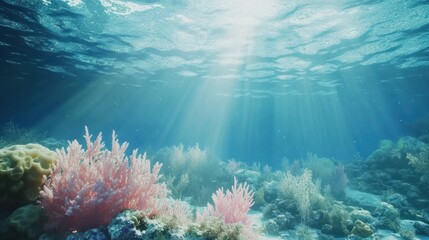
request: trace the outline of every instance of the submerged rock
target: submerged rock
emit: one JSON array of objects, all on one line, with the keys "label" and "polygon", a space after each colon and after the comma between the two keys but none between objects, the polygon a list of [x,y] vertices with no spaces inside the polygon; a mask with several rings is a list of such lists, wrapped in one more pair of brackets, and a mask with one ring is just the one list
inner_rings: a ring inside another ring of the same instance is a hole
[{"label": "submerged rock", "polygon": [[270,219],[266,222],[265,226],[265,230],[268,234],[273,235],[278,235],[279,233],[279,227],[274,219]]},{"label": "submerged rock", "polygon": [[30,204],[19,208],[14,211],[8,218],[1,222],[0,227],[0,239],[37,239],[42,233],[44,221],[43,209],[37,205]]},{"label": "submerged rock", "polygon": [[373,230],[371,229],[370,225],[369,225],[365,223],[360,220],[356,220],[354,224],[354,226],[352,230],[352,233],[357,236],[364,238],[366,238],[372,235],[373,234]]},{"label": "submerged rock", "polygon": [[259,183],[262,179],[261,173],[260,172],[248,169],[241,169],[237,171],[234,174],[240,182],[241,181],[245,181],[250,185],[257,186]]},{"label": "submerged rock", "polygon": [[423,194],[429,195],[429,174],[424,174],[426,175],[421,176],[419,179],[418,185],[420,190],[422,193]]},{"label": "submerged rock", "polygon": [[328,224],[324,224],[321,228],[321,232],[324,234],[331,234],[333,231],[333,226]]},{"label": "submerged rock", "polygon": [[396,208],[400,209],[404,209],[409,208],[409,204],[405,196],[402,195],[398,193],[393,193],[387,197],[387,202],[392,205]]},{"label": "submerged rock", "polygon": [[361,209],[355,209],[350,213],[350,217],[352,221],[357,222],[355,221],[359,220],[365,223],[369,224],[373,224],[375,221],[375,220],[369,211]]},{"label": "submerged rock", "polygon": [[111,222],[108,227],[108,232],[111,240],[182,240],[187,239],[185,236],[185,232],[180,229],[172,229],[167,226],[163,223],[157,220],[149,219],[145,217],[137,211],[131,210],[125,210],[116,216]]},{"label": "submerged rock", "polygon": [[416,230],[416,234],[424,235],[429,236],[429,224],[424,223],[419,221],[416,221],[414,224],[414,226]]},{"label": "submerged rock", "polygon": [[358,206],[371,211],[376,209],[382,202],[381,197],[377,195],[359,191],[358,190],[354,190],[350,188],[346,188],[345,191],[345,197],[346,201],[350,203],[355,204]]},{"label": "submerged rock", "polygon": [[109,236],[113,239],[122,240],[128,239],[132,240],[133,239],[142,239],[143,233],[141,230],[137,229],[137,226],[140,226],[140,222],[135,215],[134,211],[126,210],[116,216],[111,222],[108,227]]},{"label": "submerged rock", "polygon": [[96,228],[88,230],[83,233],[75,233],[70,235],[66,237],[66,240],[106,240],[110,239],[107,234],[106,231],[106,229],[102,227],[98,228]]},{"label": "submerged rock", "polygon": [[376,223],[381,227],[383,227],[393,231],[398,232],[400,228],[400,215],[399,211],[390,204],[385,202],[382,202],[377,208],[375,211],[374,215],[377,216],[379,221]]}]

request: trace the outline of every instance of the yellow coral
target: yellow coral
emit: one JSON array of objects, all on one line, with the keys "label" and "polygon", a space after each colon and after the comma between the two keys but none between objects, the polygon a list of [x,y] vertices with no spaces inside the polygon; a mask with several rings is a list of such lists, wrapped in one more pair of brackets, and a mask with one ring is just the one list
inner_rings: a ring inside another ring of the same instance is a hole
[{"label": "yellow coral", "polygon": [[370,225],[369,225],[365,223],[360,220],[356,220],[354,224],[354,226],[352,230],[352,233],[357,236],[362,238],[366,238],[372,235],[373,234],[373,230],[371,229]]},{"label": "yellow coral", "polygon": [[57,158],[55,152],[50,151],[49,149],[38,144],[28,144],[26,145],[14,145],[0,150],[0,204],[5,207],[12,206],[18,206],[36,200],[43,184],[43,175],[48,175],[51,171]]}]

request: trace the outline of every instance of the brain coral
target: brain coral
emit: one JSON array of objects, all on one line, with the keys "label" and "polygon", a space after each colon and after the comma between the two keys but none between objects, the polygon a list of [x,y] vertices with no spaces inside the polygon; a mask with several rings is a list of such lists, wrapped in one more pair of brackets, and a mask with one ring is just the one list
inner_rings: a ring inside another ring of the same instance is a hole
[{"label": "brain coral", "polygon": [[22,206],[24,204],[34,201],[38,196],[44,181],[43,176],[50,174],[51,170],[54,166],[57,156],[55,152],[53,152],[39,144],[29,144],[25,145],[14,145],[6,148],[0,149],[0,207]]}]

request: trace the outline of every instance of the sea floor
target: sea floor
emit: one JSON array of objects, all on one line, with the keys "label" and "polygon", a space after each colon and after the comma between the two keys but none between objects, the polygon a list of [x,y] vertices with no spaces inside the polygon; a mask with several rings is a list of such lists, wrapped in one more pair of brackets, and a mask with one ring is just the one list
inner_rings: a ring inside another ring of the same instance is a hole
[{"label": "sea floor", "polygon": [[[197,145],[185,149],[183,145],[170,147],[160,150],[152,156],[152,162],[158,162],[165,166],[162,179],[173,195],[189,204],[194,212],[202,212],[206,203],[212,204],[213,193],[226,194],[224,190],[234,191],[239,183],[239,188],[253,191],[252,196],[255,210],[249,212],[256,232],[260,233],[260,240],[291,239],[320,239],[324,240],[341,239],[361,239],[356,236],[371,236],[366,239],[409,240],[418,239],[429,240],[429,154],[429,145],[411,137],[406,137],[395,143],[385,143],[365,160],[353,162],[344,165],[327,158],[321,158],[311,154],[304,160],[286,161],[282,170],[273,170],[267,165],[263,167],[257,164],[248,164],[231,160],[224,162],[215,157],[208,157],[207,153]],[[5,238],[3,232],[13,235],[26,234],[29,227],[19,232],[14,225],[5,222],[6,228],[2,229],[0,223],[0,239],[22,239],[17,237]],[[45,161],[52,164],[55,153],[41,145],[37,145],[38,152],[46,154]],[[5,151],[12,151],[21,154],[22,149],[36,149],[34,144],[29,145],[19,145],[19,151],[5,147]],[[306,215],[301,216],[299,207],[304,198],[308,200]],[[42,143],[53,149],[63,146],[63,142],[50,141]],[[75,173],[82,178],[88,177],[76,167],[68,169],[70,176]],[[45,220],[43,214],[38,214],[34,221],[36,228]],[[300,225],[305,216],[307,221],[312,228]],[[30,207],[39,213],[42,209],[40,205]],[[76,191],[68,183],[64,185],[71,192]],[[412,163],[417,160],[421,161],[415,167]],[[27,220],[25,215],[18,214],[22,219]],[[7,217],[0,214],[0,220]],[[241,196],[241,204],[246,196]],[[233,179],[235,184],[230,188]],[[46,207],[42,210],[49,213]],[[16,198],[20,201],[21,194]],[[106,181],[110,178],[101,178]],[[336,238],[332,236],[344,236]]]},{"label": "sea floor", "polygon": [[[372,236],[366,239],[394,240],[404,240],[399,234],[392,231],[391,230],[379,229]],[[261,240],[276,240],[293,239],[293,229],[288,231],[281,231],[279,236],[274,236],[262,233],[261,234]],[[256,211],[250,211],[250,215],[254,223],[254,227],[257,229],[263,229],[264,225],[263,215],[262,212]],[[320,239],[317,229],[311,228],[309,230],[311,233],[313,239]],[[401,225],[413,228],[412,226],[414,222],[413,220],[402,220]],[[416,235],[415,240],[429,240],[429,237],[420,235]],[[351,239],[346,237],[333,238],[339,240],[346,240]],[[360,238],[355,238],[358,239]]]}]

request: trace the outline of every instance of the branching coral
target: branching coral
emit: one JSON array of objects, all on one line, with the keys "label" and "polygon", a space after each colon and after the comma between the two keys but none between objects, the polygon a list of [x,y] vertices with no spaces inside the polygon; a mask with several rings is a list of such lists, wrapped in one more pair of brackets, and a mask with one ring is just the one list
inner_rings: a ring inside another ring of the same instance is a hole
[{"label": "branching coral", "polygon": [[289,171],[285,174],[281,182],[280,190],[284,198],[293,200],[296,204],[299,212],[301,216],[303,223],[306,223],[309,217],[312,205],[321,202],[323,198],[320,193],[320,182],[313,183],[312,178],[312,172],[306,168],[301,176],[293,176]]},{"label": "branching coral", "polygon": [[407,155],[407,159],[409,160],[409,164],[413,166],[418,172],[429,174],[429,148],[424,149],[424,150],[417,154],[413,154],[409,153]]},{"label": "branching coral", "polygon": [[135,149],[130,157],[125,156],[125,152],[128,147],[128,143],[119,144],[113,131],[112,136],[112,151],[106,150],[100,133],[93,143],[87,128],[85,130],[86,150],[75,140],[69,144],[67,150],[63,149],[57,151],[59,159],[57,166],[41,192],[40,205],[44,208],[49,220],[48,229],[74,230],[83,230],[101,225],[105,225],[116,215],[124,209],[131,209],[142,210],[149,216],[157,215],[165,207],[167,190],[165,185],[158,183],[161,164],[156,163],[151,170],[150,162],[145,155],[138,155]]},{"label": "branching coral", "polygon": [[248,185],[246,183],[237,185],[237,180],[234,177],[234,184],[231,191],[227,190],[225,194],[222,188],[217,190],[215,194],[212,195],[214,205],[208,204],[207,208],[202,213],[197,215],[197,222],[203,225],[207,223],[216,223],[220,220],[226,226],[219,229],[231,229],[228,226],[236,225],[245,239],[254,239],[256,236],[251,227],[252,223],[247,214],[254,202],[253,200],[254,192],[250,190]]}]

